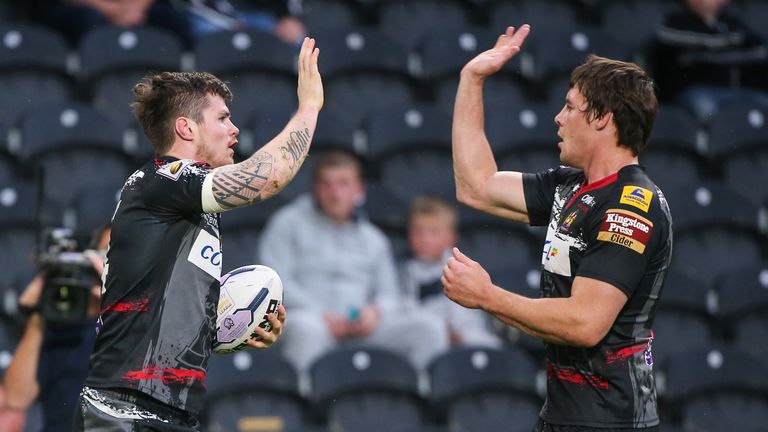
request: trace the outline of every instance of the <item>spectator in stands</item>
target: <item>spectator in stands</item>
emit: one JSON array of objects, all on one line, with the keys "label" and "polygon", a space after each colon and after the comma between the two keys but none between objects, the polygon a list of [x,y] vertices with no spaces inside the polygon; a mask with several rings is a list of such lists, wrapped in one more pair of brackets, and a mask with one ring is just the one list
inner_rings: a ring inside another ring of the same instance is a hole
[{"label": "spectator in stands", "polygon": [[47,432],[70,431],[78,397],[89,368],[89,360],[96,334],[96,319],[100,310],[101,288],[100,279],[111,231],[110,226],[105,226],[96,233],[88,253],[94,269],[94,284],[91,288],[86,320],[68,326],[48,326],[39,309],[39,305],[44,283],[44,275],[40,274],[34,278],[19,298],[20,309],[29,313],[22,338],[6,371],[3,384],[6,389],[6,404],[8,409],[23,414],[37,399],[42,404],[43,430]]},{"label": "spectator in stands", "polygon": [[448,330],[452,345],[498,347],[501,342],[488,328],[488,316],[482,311],[464,308],[444,297],[441,279],[443,267],[452,254],[451,250],[456,244],[458,236],[458,215],[455,207],[439,197],[422,196],[415,199],[411,207],[408,229],[408,240],[412,257],[400,264],[400,273],[407,303],[412,309],[421,309],[433,314],[444,322]]},{"label": "spectator in stands", "polygon": [[73,46],[77,46],[83,35],[94,28],[105,25],[109,25],[127,28],[149,25],[163,28],[176,34],[189,48],[192,42],[191,29],[185,13],[177,9],[167,0],[32,0],[31,5],[31,14],[33,18],[41,23],[59,31],[64,34]]},{"label": "spectator in stands", "polygon": [[262,263],[275,269],[281,276],[286,287],[285,304],[291,311],[291,320],[276,346],[281,347],[284,354],[301,372],[306,372],[315,359],[334,347],[366,344],[396,351],[410,358],[417,368],[424,368],[431,358],[448,348],[448,332],[443,322],[426,314],[410,313],[402,308],[395,265],[389,241],[379,229],[359,214],[358,207],[364,198],[363,172],[360,162],[354,155],[340,150],[321,153],[316,161],[313,177],[312,195],[301,196],[274,214],[267,224],[260,241],[259,254]]},{"label": "spectator in stands", "polygon": [[196,37],[223,30],[238,30],[250,28],[273,34],[286,43],[298,46],[307,33],[305,26],[299,17],[301,13],[301,1],[250,0],[247,10],[239,10],[226,0],[184,0],[180,2],[188,11],[193,32]]},{"label": "spectator in stands", "polygon": [[727,7],[729,0],[684,0],[684,10],[668,14],[663,25],[657,32],[654,57],[654,69],[661,99],[678,103],[691,111],[703,122],[721,107],[735,101],[748,101],[768,106],[768,48],[763,40],[747,27],[739,17],[731,13]]}]

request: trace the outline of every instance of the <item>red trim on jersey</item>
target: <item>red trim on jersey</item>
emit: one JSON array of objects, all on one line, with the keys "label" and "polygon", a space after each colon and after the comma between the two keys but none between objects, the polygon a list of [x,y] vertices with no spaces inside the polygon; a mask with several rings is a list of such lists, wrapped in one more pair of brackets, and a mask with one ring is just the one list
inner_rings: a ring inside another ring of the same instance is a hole
[{"label": "red trim on jersey", "polygon": [[588,384],[593,387],[605,390],[610,386],[606,378],[595,375],[585,375],[571,369],[565,369],[557,368],[550,363],[547,366],[547,377],[554,377],[559,380],[568,382],[584,386]]},{"label": "red trim on jersey", "polygon": [[624,360],[630,357],[636,353],[645,350],[648,346],[648,342],[644,342],[632,346],[626,347],[614,352],[608,351],[605,353],[606,359],[606,364],[611,364],[617,361]]},{"label": "red trim on jersey", "polygon": [[582,183],[582,187],[575,193],[569,201],[564,208],[570,207],[577,197],[581,195],[586,192],[604,187],[616,181],[618,176],[618,171],[593,183],[589,184],[585,184],[586,180]]},{"label": "red trim on jersey", "polygon": [[126,313],[131,312],[144,312],[148,311],[148,307],[149,299],[141,299],[143,300],[128,302],[118,302],[111,305],[104,309],[101,313],[104,313],[110,311]]},{"label": "red trim on jersey", "polygon": [[150,367],[146,367],[139,371],[130,371],[123,375],[122,380],[129,382],[133,382],[141,380],[160,380],[165,384],[177,383],[182,384],[186,384],[193,381],[205,382],[206,373],[203,371],[184,369]]}]

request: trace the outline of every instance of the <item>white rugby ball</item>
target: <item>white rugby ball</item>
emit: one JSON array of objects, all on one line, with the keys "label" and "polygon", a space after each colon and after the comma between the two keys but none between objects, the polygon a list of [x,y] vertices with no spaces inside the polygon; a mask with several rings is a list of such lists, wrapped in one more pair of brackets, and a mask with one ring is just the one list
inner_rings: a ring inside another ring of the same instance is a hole
[{"label": "white rugby ball", "polygon": [[280,277],[272,268],[261,265],[249,265],[231,271],[222,277],[220,283],[220,296],[217,309],[216,334],[216,339],[213,343],[213,352],[219,354],[231,353],[241,350],[247,346],[246,341],[250,338],[261,339],[254,332],[257,326],[269,332],[272,326],[266,315],[275,312],[283,302],[283,287]]}]

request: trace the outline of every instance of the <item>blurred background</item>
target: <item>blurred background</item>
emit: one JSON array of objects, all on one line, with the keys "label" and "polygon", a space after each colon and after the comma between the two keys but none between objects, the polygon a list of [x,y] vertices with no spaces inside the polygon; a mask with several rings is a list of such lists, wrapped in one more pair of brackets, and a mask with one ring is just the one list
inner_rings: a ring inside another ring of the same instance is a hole
[{"label": "blurred background", "polygon": [[[768,430],[768,125],[768,72],[765,42],[768,38],[768,0],[735,0],[723,3],[731,29],[741,26],[739,44],[718,46],[717,31],[699,38],[692,29],[675,28],[675,17],[697,1],[649,0],[483,0],[123,1],[88,2],[4,0],[0,5],[0,269],[0,368],[7,367],[24,325],[16,300],[37,271],[34,255],[47,251],[46,228],[64,227],[83,249],[91,233],[110,218],[124,179],[152,156],[151,147],[130,113],[131,88],[147,71],[208,70],[228,82],[234,93],[231,118],[241,131],[237,158],[247,157],[281,129],[296,107],[296,43],[306,34],[317,38],[326,96],[312,152],[341,147],[357,154],[366,167],[367,214],[391,239],[397,259],[407,254],[406,227],[409,203],[419,194],[428,193],[455,203],[450,148],[451,115],[459,70],[472,57],[491,46],[507,25],[531,24],[533,30],[521,54],[485,84],[486,129],[500,168],[536,173],[558,164],[554,117],[562,108],[571,70],[590,53],[636,62],[647,68],[658,82],[661,106],[649,145],[640,159],[669,200],[674,220],[675,252],[654,325],[653,351],[664,431]],[[418,431],[531,430],[541,405],[545,380],[542,343],[490,322],[505,343],[502,349],[457,348],[437,359],[429,371],[418,373],[392,353],[374,350],[342,350],[328,354],[313,367],[311,392],[299,392],[297,373],[274,353],[246,352],[211,359],[209,404],[204,417],[210,431]],[[538,297],[538,273],[544,231],[509,224],[460,207],[459,246],[489,269],[496,284],[527,296]],[[305,168],[281,195],[242,216],[223,217],[224,271],[255,262],[260,231],[273,211],[310,188],[309,169]],[[26,430],[39,427],[33,407]],[[695,97],[702,88],[714,96],[703,102]],[[100,9],[103,2],[124,6]]]}]

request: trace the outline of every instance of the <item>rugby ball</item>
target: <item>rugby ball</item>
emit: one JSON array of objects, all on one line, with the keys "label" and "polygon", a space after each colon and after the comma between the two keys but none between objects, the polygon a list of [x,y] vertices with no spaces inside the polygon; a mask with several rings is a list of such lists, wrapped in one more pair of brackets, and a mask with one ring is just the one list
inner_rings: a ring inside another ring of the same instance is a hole
[{"label": "rugby ball", "polygon": [[216,338],[213,344],[213,353],[222,354],[235,352],[247,347],[246,341],[250,338],[261,339],[258,335],[254,333],[256,327],[260,327],[267,331],[271,331],[271,324],[266,315],[275,312],[283,302],[283,287],[280,277],[272,268],[261,265],[249,265],[231,271],[223,276],[220,281],[220,295],[217,309],[216,332]]}]

